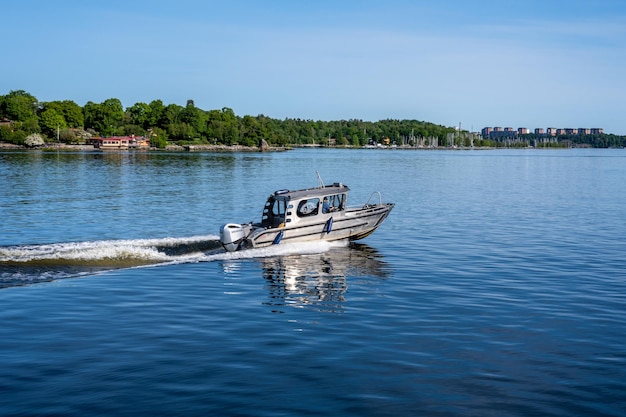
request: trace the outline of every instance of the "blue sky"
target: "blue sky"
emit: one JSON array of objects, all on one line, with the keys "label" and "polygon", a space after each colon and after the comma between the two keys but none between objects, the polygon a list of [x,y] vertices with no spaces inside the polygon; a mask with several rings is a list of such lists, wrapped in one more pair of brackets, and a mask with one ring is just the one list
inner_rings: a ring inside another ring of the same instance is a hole
[{"label": "blue sky", "polygon": [[41,101],[72,100],[83,106],[88,101],[101,102],[109,98],[119,98],[125,107],[154,100],[185,105],[188,98],[205,111],[230,106],[239,116],[263,114],[270,117],[322,120],[359,119],[375,121],[386,118],[423,120],[477,131],[486,126],[519,127],[602,127],[607,133],[626,134],[626,0],[520,0],[425,0],[245,1],[241,0],[217,1],[184,0],[170,1],[43,1],[21,0],[2,5],[0,31],[3,57],[0,66],[0,95],[13,90],[26,90]]}]

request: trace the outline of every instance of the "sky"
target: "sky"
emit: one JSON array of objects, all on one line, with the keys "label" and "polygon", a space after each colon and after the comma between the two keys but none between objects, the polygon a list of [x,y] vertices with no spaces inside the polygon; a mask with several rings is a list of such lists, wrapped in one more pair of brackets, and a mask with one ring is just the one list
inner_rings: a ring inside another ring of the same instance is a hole
[{"label": "sky", "polygon": [[71,100],[80,105],[118,97],[124,106],[155,100],[182,105],[193,99],[195,106],[205,110],[231,108],[238,116],[262,114],[276,119],[349,120],[415,119],[475,131],[487,126],[541,128],[603,128],[605,133],[626,135],[626,0],[385,0],[319,0],[315,1],[189,0],[152,1],[24,0],[5,3],[0,10],[0,95],[23,89],[41,101]]}]

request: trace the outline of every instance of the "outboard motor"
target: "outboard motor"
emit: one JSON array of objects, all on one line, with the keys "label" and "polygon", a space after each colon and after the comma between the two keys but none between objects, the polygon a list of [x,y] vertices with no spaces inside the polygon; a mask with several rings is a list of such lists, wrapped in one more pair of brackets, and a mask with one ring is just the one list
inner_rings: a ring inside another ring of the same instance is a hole
[{"label": "outboard motor", "polygon": [[230,223],[224,225],[220,230],[220,241],[222,245],[226,250],[230,252],[238,250],[241,243],[248,235],[250,233],[252,226],[249,224],[234,224]]}]

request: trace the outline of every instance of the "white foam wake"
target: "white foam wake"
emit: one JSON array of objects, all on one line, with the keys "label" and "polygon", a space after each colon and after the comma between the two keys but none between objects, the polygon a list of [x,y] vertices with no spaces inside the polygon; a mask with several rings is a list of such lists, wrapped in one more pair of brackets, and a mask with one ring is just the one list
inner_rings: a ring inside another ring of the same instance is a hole
[{"label": "white foam wake", "polygon": [[[200,236],[178,238],[143,239],[123,240],[111,240],[55,243],[51,244],[31,245],[0,247],[0,262],[15,262],[13,263],[53,260],[82,261],[117,260],[139,260],[157,262],[169,261],[176,257],[168,254],[168,249],[184,246],[193,252],[193,247],[203,242],[216,242],[219,237],[212,235]],[[189,255],[188,253],[179,256]]]}]

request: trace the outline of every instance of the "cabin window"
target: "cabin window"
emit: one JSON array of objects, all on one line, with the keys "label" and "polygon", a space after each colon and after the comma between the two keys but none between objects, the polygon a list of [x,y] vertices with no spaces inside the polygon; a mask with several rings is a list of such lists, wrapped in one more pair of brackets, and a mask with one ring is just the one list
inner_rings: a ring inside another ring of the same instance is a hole
[{"label": "cabin window", "polygon": [[323,208],[323,212],[325,213],[343,210],[345,207],[345,194],[338,194],[336,195],[331,195],[324,198]]},{"label": "cabin window", "polygon": [[263,210],[262,225],[266,227],[277,227],[281,225],[285,221],[286,205],[287,205],[285,200],[270,200],[266,202],[265,209]]},{"label": "cabin window", "polygon": [[276,216],[284,216],[286,210],[286,205],[284,200],[275,200],[273,205],[272,208],[272,213]]},{"label": "cabin window", "polygon": [[311,198],[313,199],[304,200],[299,203],[297,211],[297,216],[302,217],[317,215],[319,206],[320,200],[319,198]]},{"label": "cabin window", "polygon": [[346,194],[338,194],[331,197],[331,205],[337,209],[338,210],[343,210],[345,207],[345,200]]}]

